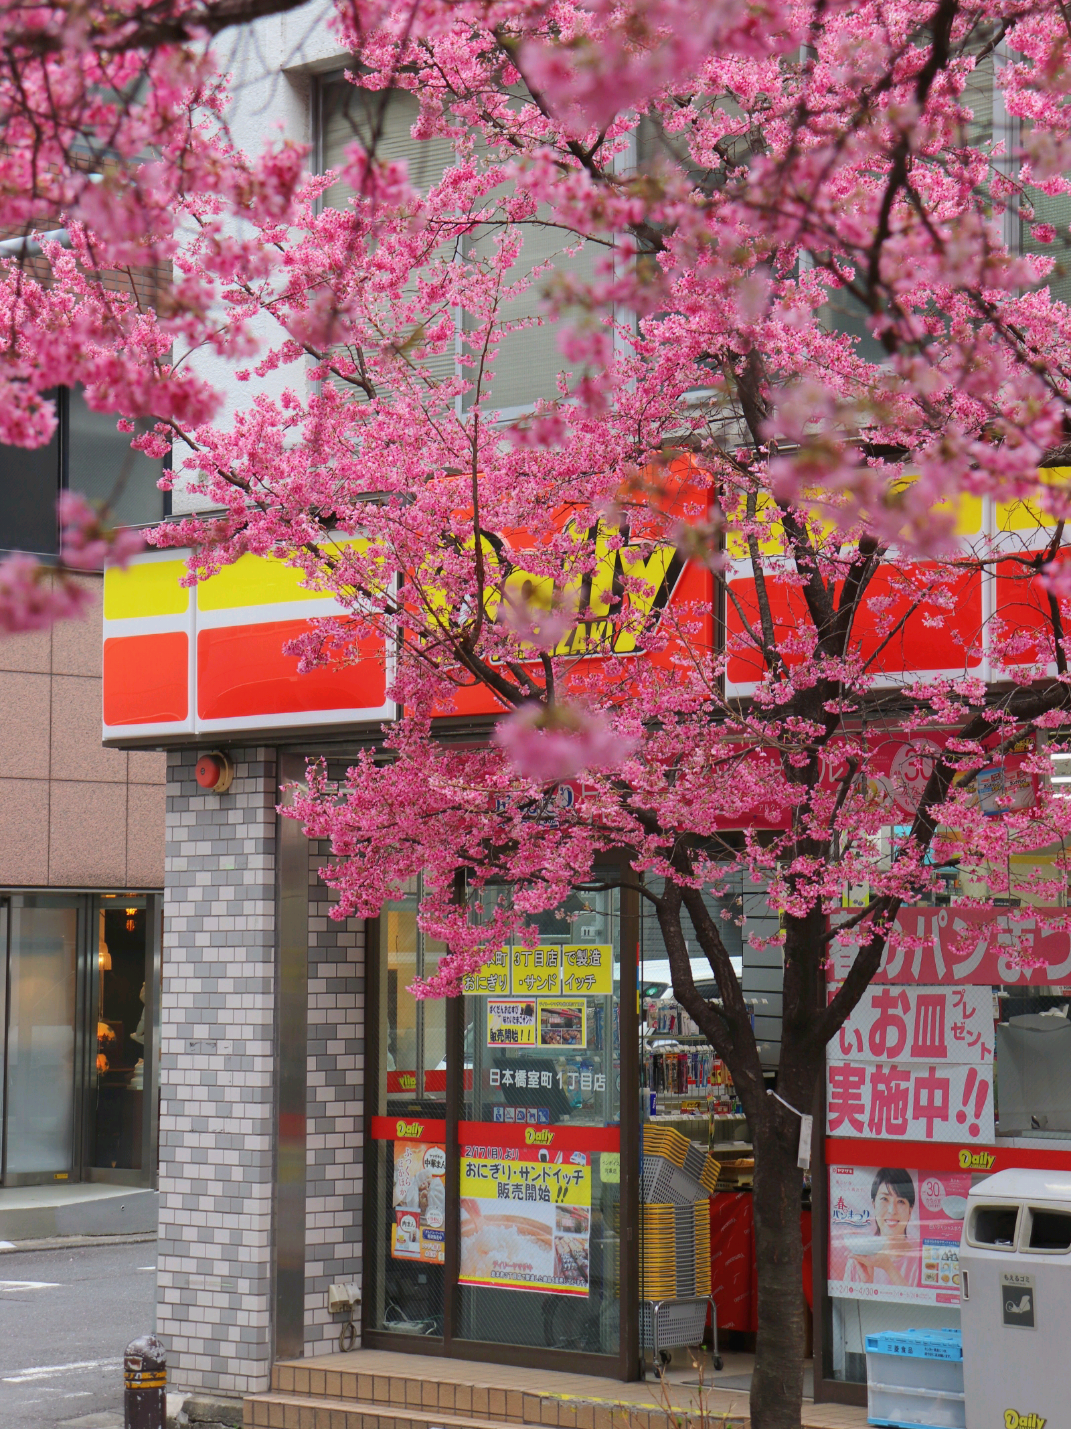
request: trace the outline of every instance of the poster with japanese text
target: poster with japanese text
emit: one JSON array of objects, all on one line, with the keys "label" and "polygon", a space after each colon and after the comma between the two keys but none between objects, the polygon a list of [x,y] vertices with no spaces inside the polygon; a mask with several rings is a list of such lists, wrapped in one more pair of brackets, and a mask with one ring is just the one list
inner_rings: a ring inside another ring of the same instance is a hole
[{"label": "poster with japanese text", "polygon": [[391,1228],[391,1255],[397,1259],[444,1263],[445,1231],[445,1180],[446,1164],[445,1147],[439,1144],[396,1140],[394,1144],[394,1180],[393,1197],[394,1223]]},{"label": "poster with japanese text", "polygon": [[959,1244],[971,1181],[971,1172],[924,1172],[906,1167],[832,1167],[829,1171],[829,1236],[828,1289],[831,1296],[888,1301],[920,1305],[958,1305],[960,1296]]},{"label": "poster with japanese text", "polygon": [[543,945],[532,948],[499,948],[477,972],[465,975],[462,986],[464,993],[487,996],[579,995],[588,996],[610,996],[613,990],[613,947],[609,944]]},{"label": "poster with japanese text", "polygon": [[830,1136],[989,1143],[994,1139],[993,1052],[995,1042],[991,991],[983,987],[880,987],[870,987],[832,1044],[827,1065],[826,1128]]},{"label": "poster with japanese text", "polygon": [[830,1053],[839,1059],[856,1058],[887,1062],[916,1061],[949,1061],[979,1065],[993,1062],[994,1049],[993,1001],[990,987],[971,986],[953,987],[870,986],[835,1037]]},{"label": "poster with japanese text", "polygon": [[[526,1147],[507,1160],[466,1154],[462,1156],[460,1186],[460,1283],[573,1295],[589,1294],[591,1172],[588,1155],[582,1151],[552,1162],[549,1151]],[[476,1148],[487,1153],[500,1148]]]},{"label": "poster with japanese text", "polygon": [[[1071,935],[1063,926],[1064,910],[1022,907],[1017,909],[949,907],[902,908],[895,919],[898,929],[912,941],[886,944],[874,984],[965,986],[1071,986]],[[830,983],[843,982],[859,950],[855,944],[833,941],[826,974]]]},{"label": "poster with japanese text", "polygon": [[562,947],[550,945],[526,949],[514,947],[510,955],[511,990],[516,995],[555,994],[561,993]]},{"label": "poster with japanese text", "polygon": [[591,996],[610,996],[613,990],[613,947],[608,945],[565,946],[562,951],[562,991],[566,994],[581,994]]},{"label": "poster with japanese text", "polygon": [[506,1046],[534,1046],[536,1041],[536,1004],[530,1000],[489,1000],[486,1007],[487,1027],[487,1045],[491,1047]]},{"label": "poster with japanese text", "polygon": [[991,1063],[982,1068],[953,1063],[874,1063],[862,1061],[827,1063],[826,1129],[829,1136],[991,1144],[995,1137]]},{"label": "poster with japanese text", "polygon": [[474,973],[464,975],[462,982],[462,991],[467,994],[500,996],[508,995],[510,990],[510,956],[508,948],[500,948],[493,953],[488,961]]}]

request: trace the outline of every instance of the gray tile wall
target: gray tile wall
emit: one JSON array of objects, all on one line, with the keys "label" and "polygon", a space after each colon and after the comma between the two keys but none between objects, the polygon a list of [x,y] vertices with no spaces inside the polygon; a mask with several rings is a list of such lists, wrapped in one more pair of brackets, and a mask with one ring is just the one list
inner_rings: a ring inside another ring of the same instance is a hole
[{"label": "gray tile wall", "polygon": [[274,1142],[275,809],[277,798],[273,749],[235,749],[236,777],[227,794],[205,794],[194,782],[195,750],[169,754],[161,1043],[160,1202],[157,1329],[168,1348],[171,1382],[178,1388],[242,1393],[267,1388],[271,1363],[271,1254]]},{"label": "gray tile wall", "polygon": [[310,844],[309,886],[306,1259],[305,1354],[324,1354],[337,1348],[341,1318],[327,1313],[328,1286],[334,1281],[361,1281],[364,1106],[365,928],[363,920],[334,921],[328,913],[337,896],[320,882],[316,872],[326,860],[326,844]]},{"label": "gray tile wall", "polygon": [[[166,879],[161,1044],[160,1199],[157,1329],[167,1345],[173,1387],[238,1394],[268,1387],[272,1358],[272,1254],[276,1116],[275,1011],[276,925],[275,855],[277,784],[274,749],[229,750],[236,765],[235,783],[224,795],[205,794],[193,779],[197,751],[172,752],[168,761]],[[317,878],[325,847],[309,844],[309,900],[304,1353],[320,1355],[337,1347],[340,1318],[327,1313],[328,1287],[333,1281],[361,1281],[364,1103],[364,923],[330,919],[331,894]]]}]

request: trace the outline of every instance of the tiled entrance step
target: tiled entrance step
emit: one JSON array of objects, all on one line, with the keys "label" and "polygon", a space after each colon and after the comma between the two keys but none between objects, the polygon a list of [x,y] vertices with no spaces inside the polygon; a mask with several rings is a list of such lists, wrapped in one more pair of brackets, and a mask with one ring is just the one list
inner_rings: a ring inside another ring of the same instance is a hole
[{"label": "tiled entrance step", "polygon": [[[521,1424],[547,1429],[671,1429],[683,1429],[689,1420],[698,1426],[701,1414],[695,1391],[675,1385],[668,1387],[670,1416],[655,1384],[623,1384],[595,1377],[461,1363],[434,1358],[357,1351],[350,1354],[279,1363],[273,1370],[271,1390],[245,1398],[245,1429],[514,1429]],[[713,1390],[707,1396],[706,1414],[715,1413],[719,1427],[725,1414],[725,1429],[747,1429],[747,1395]]]}]

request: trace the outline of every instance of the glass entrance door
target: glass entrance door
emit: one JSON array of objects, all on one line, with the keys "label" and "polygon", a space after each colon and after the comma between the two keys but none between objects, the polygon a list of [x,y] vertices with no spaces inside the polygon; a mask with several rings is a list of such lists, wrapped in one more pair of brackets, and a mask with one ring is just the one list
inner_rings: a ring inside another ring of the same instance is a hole
[{"label": "glass entrance door", "polygon": [[11,894],[0,902],[0,1171],[6,1185],[89,1179],[149,1186],[155,1172],[157,1074],[154,1033],[160,939],[159,897],[151,894]]},{"label": "glass entrance door", "polygon": [[376,1328],[391,1333],[439,1337],[443,1335],[446,1222],[446,1007],[444,1001],[418,1001],[408,989],[416,977],[433,974],[441,949],[418,930],[416,889],[385,907],[379,920],[380,956],[375,983],[375,1005],[368,1018],[374,1053],[370,1079],[371,1117],[366,1162],[369,1197],[365,1307]]},{"label": "glass entrance door", "polygon": [[152,896],[109,893],[93,898],[90,922],[90,1019],[94,1032],[86,1100],[88,1164],[106,1180],[140,1179],[147,1170],[151,1136],[151,1104],[147,1092],[146,1057],[151,1056],[152,1002]]},{"label": "glass entrance door", "polygon": [[[418,932],[416,890],[382,910],[370,987],[369,1134],[367,1148],[365,1343],[385,1347],[402,1337],[420,1336],[449,1355],[592,1369],[594,1355],[603,1373],[618,1373],[630,1360],[627,1343],[634,1334],[625,1285],[634,1247],[625,1248],[637,1168],[622,1167],[622,946],[619,891],[571,894],[561,908],[540,918],[538,947],[505,947],[459,999],[418,1002],[408,990],[415,977],[433,973],[441,952]],[[625,1086],[636,1072],[626,1041],[637,1036],[634,1016],[626,1019]],[[628,968],[624,996],[635,1002],[635,966]],[[638,1108],[628,1103],[626,1117],[633,1142]]]}]

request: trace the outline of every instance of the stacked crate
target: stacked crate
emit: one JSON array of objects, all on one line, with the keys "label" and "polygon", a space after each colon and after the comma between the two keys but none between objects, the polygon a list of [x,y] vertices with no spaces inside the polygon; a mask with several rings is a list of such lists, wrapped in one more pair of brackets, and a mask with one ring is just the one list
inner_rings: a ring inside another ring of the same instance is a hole
[{"label": "stacked crate", "polygon": [[690,1141],[677,1130],[649,1125],[644,1126],[642,1154],[642,1193],[640,1239],[642,1300],[705,1298],[711,1294],[711,1258],[708,1198],[715,1186],[720,1167],[701,1143]]}]

